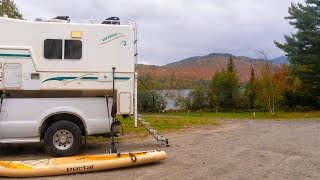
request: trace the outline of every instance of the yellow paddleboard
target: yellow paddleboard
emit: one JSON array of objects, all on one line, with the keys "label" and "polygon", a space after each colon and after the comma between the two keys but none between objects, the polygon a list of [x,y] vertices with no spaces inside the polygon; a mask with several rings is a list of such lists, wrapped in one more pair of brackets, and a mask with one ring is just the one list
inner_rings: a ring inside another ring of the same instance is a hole
[{"label": "yellow paddleboard", "polygon": [[129,153],[108,154],[96,155],[79,156],[58,158],[48,159],[35,160],[21,161],[0,161],[0,177],[31,177],[46,176],[59,175],[81,173],[111,169],[116,168],[125,167],[148,163],[155,162],[165,159],[167,156],[165,152],[160,150],[154,150],[152,151],[145,151]]}]

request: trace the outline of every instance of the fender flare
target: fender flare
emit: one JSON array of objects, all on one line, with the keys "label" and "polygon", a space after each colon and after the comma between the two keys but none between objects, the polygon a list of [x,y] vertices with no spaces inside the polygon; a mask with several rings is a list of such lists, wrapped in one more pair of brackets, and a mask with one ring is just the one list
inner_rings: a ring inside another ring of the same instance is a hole
[{"label": "fender flare", "polygon": [[84,125],[85,132],[87,135],[87,126],[85,122],[87,121],[88,117],[83,113],[79,110],[73,107],[65,106],[58,106],[60,107],[56,107],[49,109],[44,113],[40,116],[39,123],[38,131],[39,137],[41,134],[41,129],[44,123],[49,117],[59,114],[68,114],[73,115],[77,117],[81,120],[83,125]]}]

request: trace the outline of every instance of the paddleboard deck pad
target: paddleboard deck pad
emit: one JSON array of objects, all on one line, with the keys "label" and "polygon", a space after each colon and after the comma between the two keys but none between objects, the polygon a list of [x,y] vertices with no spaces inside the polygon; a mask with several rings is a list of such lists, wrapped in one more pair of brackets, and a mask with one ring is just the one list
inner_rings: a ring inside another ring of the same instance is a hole
[{"label": "paddleboard deck pad", "polygon": [[128,153],[107,154],[78,156],[57,158],[36,160],[20,161],[0,161],[0,177],[32,177],[47,176],[60,175],[91,172],[124,167],[125,167],[149,163],[161,161],[167,157],[166,152],[159,150],[155,150],[151,151],[144,151]]}]

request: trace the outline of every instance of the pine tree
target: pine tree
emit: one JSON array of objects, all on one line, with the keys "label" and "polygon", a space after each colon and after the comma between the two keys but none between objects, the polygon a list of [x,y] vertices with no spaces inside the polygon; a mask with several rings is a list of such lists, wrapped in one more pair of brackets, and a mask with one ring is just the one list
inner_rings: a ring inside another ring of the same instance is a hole
[{"label": "pine tree", "polygon": [[[306,0],[306,4],[294,4],[293,2],[289,8],[289,12],[290,16],[286,18],[293,27],[297,29],[297,33],[290,35],[285,35],[285,43],[283,44],[275,41],[275,45],[286,52],[292,67],[293,75],[297,77],[302,81],[302,85],[304,89],[303,92],[308,92],[304,95],[309,96],[309,94],[314,97],[320,96],[320,28],[320,0]],[[318,106],[320,103],[318,101]]]},{"label": "pine tree", "polygon": [[12,1],[14,0],[2,0],[2,5],[0,5],[0,17],[1,17],[5,15],[9,17],[10,18],[18,19],[22,19],[22,15],[19,12],[18,7],[17,9],[16,4]]},{"label": "pine tree", "polygon": [[251,69],[251,74],[249,82],[247,84],[245,92],[247,97],[248,107],[249,109],[253,109],[255,107],[256,91],[255,74],[254,68]]},{"label": "pine tree", "polygon": [[232,57],[230,55],[229,64],[228,62],[227,68],[228,72],[232,73],[236,73],[236,66],[233,61]]},{"label": "pine tree", "polygon": [[220,108],[226,111],[236,110],[239,106],[240,91],[239,90],[239,79],[238,75],[236,71],[236,67],[233,61],[232,57],[231,56],[229,62],[227,65],[227,70],[224,70],[220,72],[216,72],[214,76],[210,85],[209,95],[211,100],[211,105],[213,108],[220,109]]}]

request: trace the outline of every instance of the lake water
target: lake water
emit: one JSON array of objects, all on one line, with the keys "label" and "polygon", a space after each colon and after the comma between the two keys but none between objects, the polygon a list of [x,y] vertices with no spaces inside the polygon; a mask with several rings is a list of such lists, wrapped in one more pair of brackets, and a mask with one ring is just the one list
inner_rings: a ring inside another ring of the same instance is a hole
[{"label": "lake water", "polygon": [[187,97],[189,94],[191,90],[192,89],[182,89],[178,90],[162,90],[160,91],[161,93],[165,98],[167,104],[165,110],[170,110],[181,109],[181,107],[175,107],[175,104],[173,98],[170,97],[174,96],[172,97],[176,96],[180,96],[179,95],[183,97]]}]

